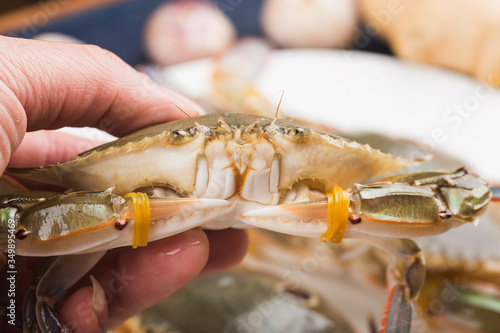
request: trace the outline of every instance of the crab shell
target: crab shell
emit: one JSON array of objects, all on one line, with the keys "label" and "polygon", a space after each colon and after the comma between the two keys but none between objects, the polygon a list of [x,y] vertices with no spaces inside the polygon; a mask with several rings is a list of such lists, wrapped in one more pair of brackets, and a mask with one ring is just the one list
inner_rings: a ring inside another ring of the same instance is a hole
[{"label": "crab shell", "polygon": [[367,179],[411,166],[411,161],[386,154],[370,147],[332,135],[305,128],[289,121],[278,120],[273,124],[273,119],[243,114],[212,114],[195,118],[197,124],[190,118],[150,127],[85,152],[66,162],[52,166],[33,169],[13,169],[11,173],[21,173],[25,177],[68,187],[77,190],[104,190],[114,186],[115,193],[121,195],[140,188],[156,186],[167,188],[183,196],[226,199],[239,195],[242,199],[267,204],[277,204],[292,187],[300,182],[308,182],[323,191],[332,190],[335,185],[346,188]]}]

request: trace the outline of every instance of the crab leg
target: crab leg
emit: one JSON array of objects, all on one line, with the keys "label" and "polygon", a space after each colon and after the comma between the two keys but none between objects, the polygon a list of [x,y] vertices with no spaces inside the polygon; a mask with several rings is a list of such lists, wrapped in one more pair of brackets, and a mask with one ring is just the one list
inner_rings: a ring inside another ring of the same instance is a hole
[{"label": "crab leg", "polygon": [[44,259],[35,271],[32,277],[28,288],[25,294],[24,298],[22,316],[23,328],[24,332],[35,332],[40,331],[37,320],[36,313],[36,308],[37,300],[36,289],[39,282],[45,273],[55,261],[58,257],[50,257],[45,259]]},{"label": "crab leg", "polygon": [[379,238],[368,240],[375,246],[395,256],[397,261],[389,265],[387,275],[389,281],[394,280],[394,285],[390,290],[390,292],[386,307],[386,315],[382,320],[381,327],[381,332],[410,332],[413,309],[412,301],[417,298],[425,282],[425,261],[421,250],[411,239],[385,239]]},{"label": "crab leg", "polygon": [[64,256],[46,259],[34,274],[29,291],[26,293],[23,312],[23,323],[27,332],[36,332],[38,328],[42,333],[59,332],[70,332],[70,330],[59,318],[54,308],[55,304],[63,297],[65,292],[86,274],[104,255],[107,251],[101,251],[87,254]]}]

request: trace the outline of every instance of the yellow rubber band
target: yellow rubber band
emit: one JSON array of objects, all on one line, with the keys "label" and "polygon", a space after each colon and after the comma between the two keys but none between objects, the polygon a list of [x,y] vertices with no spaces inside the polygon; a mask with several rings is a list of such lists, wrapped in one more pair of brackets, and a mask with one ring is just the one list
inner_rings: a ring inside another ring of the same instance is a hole
[{"label": "yellow rubber band", "polygon": [[134,223],[134,234],[132,246],[134,248],[147,246],[148,241],[149,237],[150,215],[150,208],[148,196],[144,193],[130,193],[124,196],[131,198],[132,203],[134,207],[135,214]]},{"label": "yellow rubber band", "polygon": [[327,204],[328,212],[327,229],[321,238],[321,241],[331,241],[335,243],[341,243],[347,224],[350,200],[348,192],[344,191],[339,187],[335,186],[332,192],[327,193]]}]

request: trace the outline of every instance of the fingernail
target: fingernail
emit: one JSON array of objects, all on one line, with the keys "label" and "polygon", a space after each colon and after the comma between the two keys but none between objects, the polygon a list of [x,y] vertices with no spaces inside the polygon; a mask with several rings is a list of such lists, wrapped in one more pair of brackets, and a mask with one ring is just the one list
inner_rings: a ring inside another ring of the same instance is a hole
[{"label": "fingernail", "polygon": [[93,292],[92,299],[92,305],[95,312],[97,316],[97,318],[100,318],[104,311],[105,311],[107,304],[105,293],[102,287],[98,281],[91,274],[90,278],[92,285]]}]

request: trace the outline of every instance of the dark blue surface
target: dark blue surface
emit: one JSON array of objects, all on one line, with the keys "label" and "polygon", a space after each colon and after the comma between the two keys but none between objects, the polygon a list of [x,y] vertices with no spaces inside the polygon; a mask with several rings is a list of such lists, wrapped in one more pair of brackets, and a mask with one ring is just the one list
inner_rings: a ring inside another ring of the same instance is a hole
[{"label": "dark blue surface", "polygon": [[[98,45],[115,53],[132,66],[147,60],[143,48],[142,37],[144,24],[151,13],[161,4],[169,1],[161,0],[134,0],[105,7],[73,17],[53,22],[36,28],[29,26],[22,31],[11,35],[19,37],[30,38],[37,34],[47,32],[58,32],[67,34],[80,39],[87,43]],[[240,36],[251,35],[261,35],[259,20],[259,14],[261,6],[263,0],[211,0],[233,21]],[[387,46],[369,34],[365,33],[362,25],[360,31],[364,37],[363,42],[358,49],[374,52],[391,53]]]},{"label": "dark blue surface", "polygon": [[[40,26],[36,29],[32,27],[11,35],[19,37],[30,38],[37,34],[47,32],[58,32],[68,34],[82,40],[87,43],[98,45],[115,53],[128,63],[133,65],[146,60],[142,43],[143,26],[151,12],[166,0],[137,0],[104,7],[94,11],[81,14],[77,16],[50,23],[44,26]],[[235,24],[239,35],[260,35],[260,30],[258,20],[262,0],[213,0]]]}]

